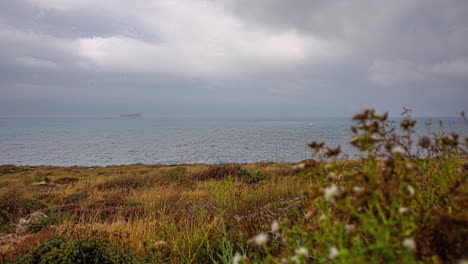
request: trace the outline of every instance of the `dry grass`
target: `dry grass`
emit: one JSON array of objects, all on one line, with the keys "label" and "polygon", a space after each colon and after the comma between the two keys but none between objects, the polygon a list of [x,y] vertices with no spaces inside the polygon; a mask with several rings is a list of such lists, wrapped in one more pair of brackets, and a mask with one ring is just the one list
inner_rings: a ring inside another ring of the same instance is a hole
[{"label": "dry grass", "polygon": [[[38,234],[18,238],[13,242],[0,239],[0,256],[20,255],[53,233],[75,240],[91,236],[110,240],[113,245],[135,252],[141,257],[152,256],[146,262],[161,263],[191,263],[232,262],[232,257],[237,251],[247,255],[251,262],[277,263],[283,258],[286,262],[319,263],[334,261],[346,263],[385,262],[414,263],[422,262],[451,263],[467,256],[468,218],[468,161],[466,157],[466,142],[462,146],[455,135],[438,135],[427,144],[427,139],[419,140],[421,156],[408,155],[410,137],[397,135],[385,130],[385,118],[367,110],[354,118],[359,126],[352,129],[357,135],[352,139],[353,145],[366,152],[361,160],[336,160],[340,148],[329,148],[318,141],[310,144],[318,159],[303,161],[301,165],[288,163],[224,164],[135,165],[99,167],[0,166],[0,233],[10,233],[14,231],[12,224],[27,214],[40,209],[59,218],[59,224],[45,225]],[[270,239],[267,245],[256,246],[248,241],[258,233],[267,233]],[[413,123],[407,120],[401,124],[410,133]],[[278,232],[270,229],[274,219],[281,226]],[[416,243],[416,249],[402,243],[406,238]],[[308,249],[308,254],[298,255],[297,250],[300,246]],[[330,255],[330,248],[338,249],[336,256]],[[39,181],[49,182],[43,185],[33,185]]]},{"label": "dry grass", "polygon": [[[144,254],[143,241],[164,241],[172,246],[171,256],[181,261],[186,261],[197,254],[197,248],[215,237],[220,236],[219,227],[221,222],[234,227],[240,227],[234,216],[250,215],[263,205],[276,202],[282,199],[291,199],[296,196],[299,190],[306,191],[305,179],[293,176],[290,163],[261,163],[257,164],[188,165],[168,166],[130,165],[126,166],[96,167],[50,167],[46,166],[32,167],[0,166],[0,188],[2,217],[6,226],[15,222],[21,217],[33,211],[25,206],[24,201],[34,201],[41,204],[46,204],[49,210],[61,215],[70,215],[60,226],[48,227],[45,232],[54,232],[73,238],[81,238],[92,235],[110,239],[120,246]],[[258,171],[265,175],[266,180],[253,184],[249,182],[248,176],[239,174],[241,168],[251,171]],[[45,179],[50,183],[46,185],[31,185],[36,181]],[[245,227],[252,235],[256,231],[249,227]],[[187,259],[179,259],[183,254]]]}]

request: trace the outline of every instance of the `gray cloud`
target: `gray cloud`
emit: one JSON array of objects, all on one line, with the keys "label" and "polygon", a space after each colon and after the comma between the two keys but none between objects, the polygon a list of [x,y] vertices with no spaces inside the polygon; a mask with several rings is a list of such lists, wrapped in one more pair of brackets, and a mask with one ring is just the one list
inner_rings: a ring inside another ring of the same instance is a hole
[{"label": "gray cloud", "polygon": [[372,106],[398,114],[402,106],[410,106],[418,115],[454,115],[465,107],[468,96],[468,2],[461,0],[410,0],[382,1],[364,0],[353,2],[342,0],[327,1],[235,0],[208,1],[204,0],[154,1],[21,0],[0,2],[0,93],[0,116],[66,114],[75,115],[113,115],[123,112],[142,112],[156,116],[200,116],[348,116],[364,107]]}]

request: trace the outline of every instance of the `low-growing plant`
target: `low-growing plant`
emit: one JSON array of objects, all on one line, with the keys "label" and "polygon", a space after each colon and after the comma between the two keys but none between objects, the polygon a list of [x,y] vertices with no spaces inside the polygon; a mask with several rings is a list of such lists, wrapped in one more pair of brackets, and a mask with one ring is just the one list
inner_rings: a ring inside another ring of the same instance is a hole
[{"label": "low-growing plant", "polygon": [[69,194],[65,199],[65,203],[72,204],[80,202],[85,199],[86,199],[87,195],[87,193],[85,192],[80,191]]},{"label": "low-growing plant", "polygon": [[39,172],[36,174],[35,181],[38,182],[43,182],[50,183],[51,181],[51,180],[48,176],[52,175],[50,174],[52,173],[45,173]]},{"label": "low-growing plant", "polygon": [[255,171],[250,174],[249,183],[256,183],[260,182],[260,181],[265,179],[265,177],[262,173],[258,171]]},{"label": "low-growing plant", "polygon": [[[468,214],[461,200],[466,201],[467,190],[466,163],[467,146],[460,143],[458,134],[453,132],[433,134],[431,138],[425,134],[416,138],[414,128],[416,122],[411,116],[411,111],[405,108],[404,117],[400,123],[401,135],[392,122],[387,122],[388,114],[378,115],[370,108],[352,118],[357,124],[352,127],[353,137],[350,143],[363,152],[360,168],[351,174],[342,169],[344,164],[336,159],[340,154],[340,148],[327,148],[324,143],[316,142],[309,144],[317,158],[324,161],[305,169],[307,174],[313,176],[314,181],[304,198],[310,206],[303,212],[303,216],[296,219],[278,219],[273,222],[270,232],[258,234],[252,241],[256,245],[259,252],[264,253],[263,262],[270,263],[320,263],[330,261],[345,263],[418,263],[432,260],[452,262],[468,257],[462,248],[467,248],[468,242],[461,237],[468,237]],[[421,153],[427,154],[425,159],[420,158]]]},{"label": "low-growing plant", "polygon": [[46,228],[53,225],[57,225],[61,223],[64,220],[70,217],[68,214],[59,215],[53,212],[46,217],[41,218],[35,222],[31,223],[27,231],[30,233],[37,233]]},{"label": "low-growing plant", "polygon": [[70,240],[66,238],[58,236],[55,236],[44,241],[37,247],[17,258],[9,261],[7,259],[7,263],[12,263],[35,264],[39,263],[58,264],[95,263],[109,264],[120,263],[141,263],[141,259],[136,254],[111,245],[108,241],[94,237],[89,237],[78,240]]},{"label": "low-growing plant", "polygon": [[182,167],[175,167],[177,168],[173,168],[165,172],[164,171],[163,177],[167,179],[170,182],[175,182],[180,181],[184,177],[186,173],[186,169]]}]

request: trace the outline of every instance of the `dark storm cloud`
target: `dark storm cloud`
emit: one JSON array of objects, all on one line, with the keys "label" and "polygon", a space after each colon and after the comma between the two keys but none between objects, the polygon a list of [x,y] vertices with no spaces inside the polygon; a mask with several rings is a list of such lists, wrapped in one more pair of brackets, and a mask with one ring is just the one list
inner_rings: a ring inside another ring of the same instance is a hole
[{"label": "dark storm cloud", "polygon": [[0,93],[0,116],[20,115],[81,114],[114,115],[123,112],[142,112],[157,116],[337,116],[348,116],[364,107],[371,106],[397,114],[402,106],[411,106],[418,115],[454,115],[465,107],[468,96],[468,2],[460,0],[441,1],[431,0],[362,1],[352,2],[343,0],[327,1],[236,0],[216,1],[129,1],[51,0],[22,0],[0,2]]}]

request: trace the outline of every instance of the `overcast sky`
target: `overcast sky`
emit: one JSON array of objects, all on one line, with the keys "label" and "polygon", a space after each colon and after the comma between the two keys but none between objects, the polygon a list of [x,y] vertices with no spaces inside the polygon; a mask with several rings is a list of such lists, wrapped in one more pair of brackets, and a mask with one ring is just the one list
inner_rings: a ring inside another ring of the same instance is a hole
[{"label": "overcast sky", "polygon": [[165,117],[292,117],[349,116],[365,107],[372,107],[398,115],[404,105],[420,116],[454,116],[462,110],[468,110],[468,0],[328,0],[132,0],[1,0],[0,8],[0,116],[113,116],[123,113],[141,112],[148,116]]}]

